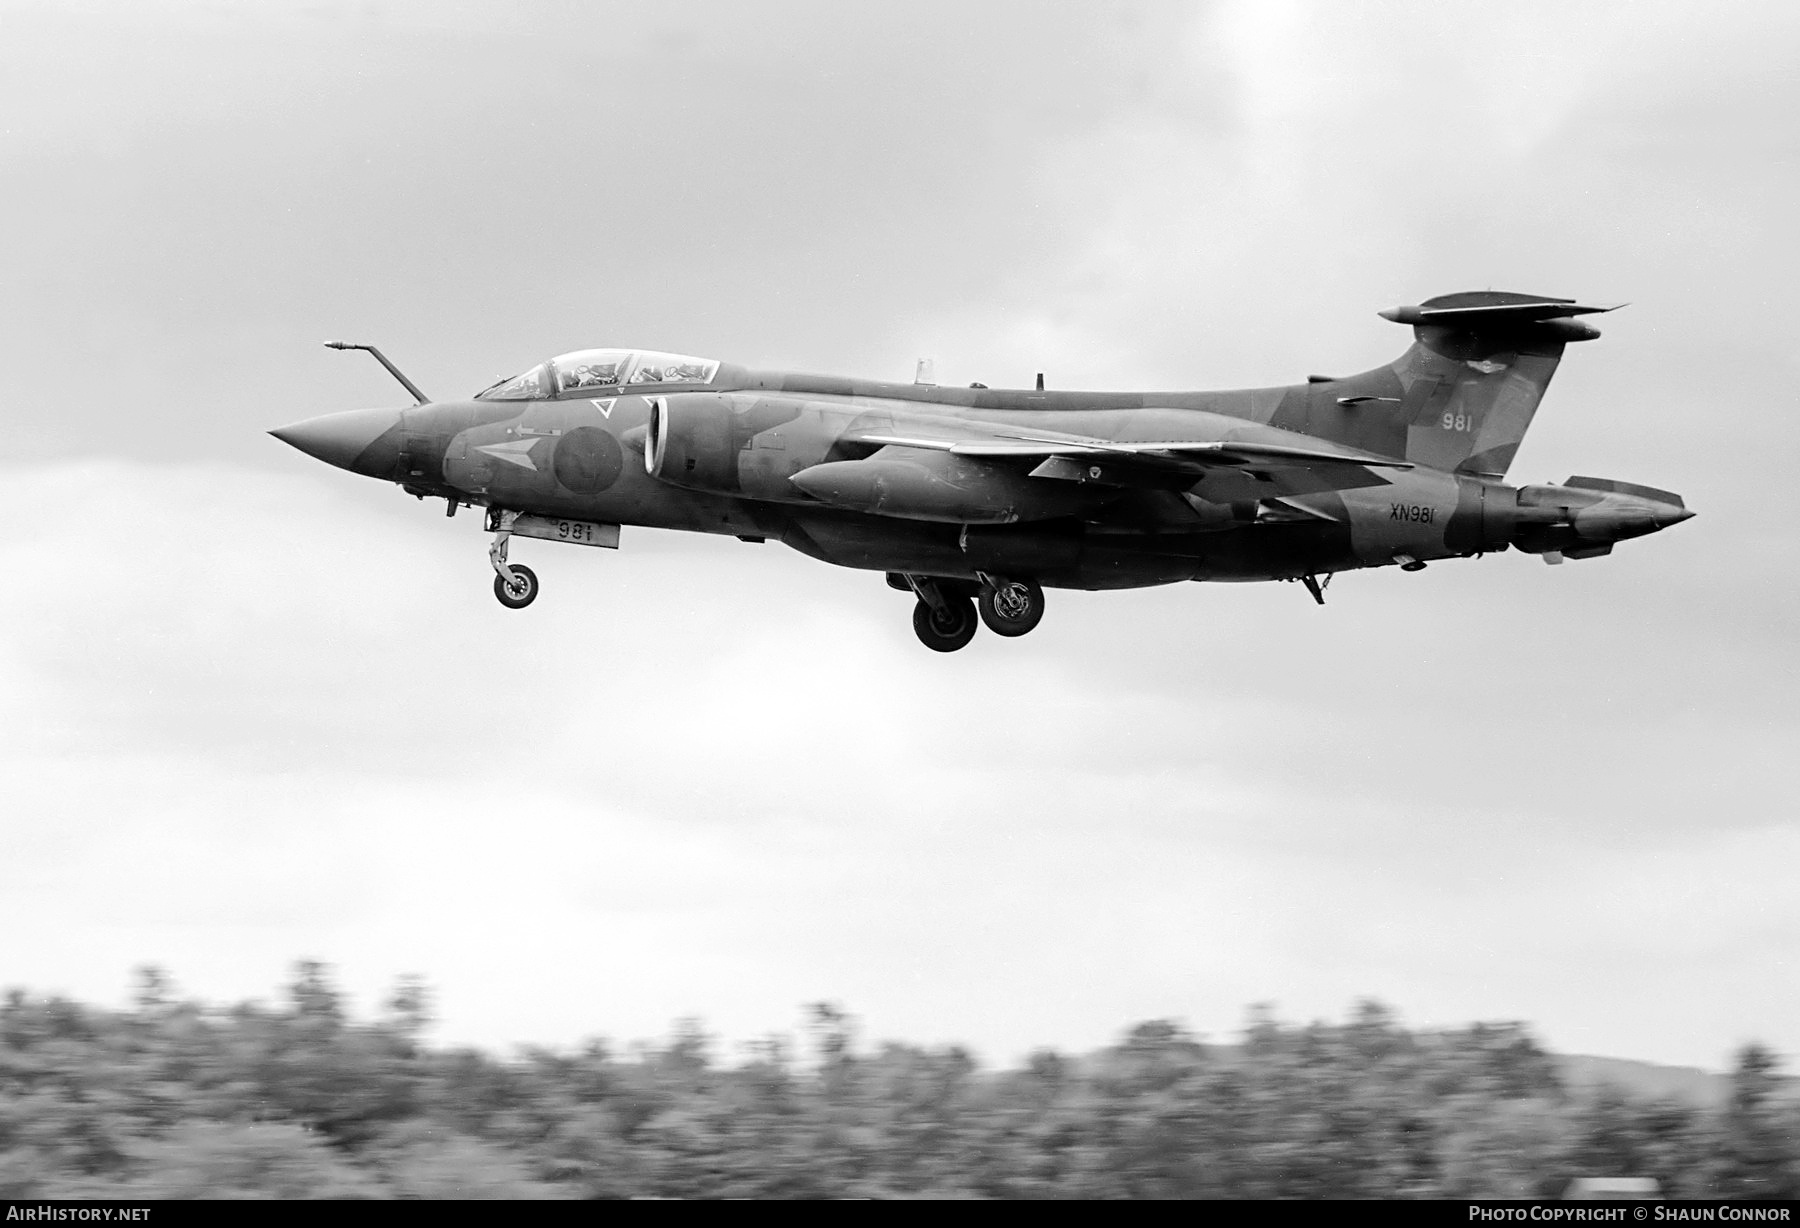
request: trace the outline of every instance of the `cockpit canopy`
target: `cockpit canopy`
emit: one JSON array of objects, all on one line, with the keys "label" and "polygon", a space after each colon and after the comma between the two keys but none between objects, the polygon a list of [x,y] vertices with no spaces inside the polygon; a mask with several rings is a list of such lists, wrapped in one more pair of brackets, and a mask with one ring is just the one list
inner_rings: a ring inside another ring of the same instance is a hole
[{"label": "cockpit canopy", "polygon": [[614,349],[592,349],[565,354],[497,384],[476,395],[478,399],[497,401],[545,399],[565,394],[611,391],[634,385],[711,382],[721,364],[716,360],[653,351]]}]

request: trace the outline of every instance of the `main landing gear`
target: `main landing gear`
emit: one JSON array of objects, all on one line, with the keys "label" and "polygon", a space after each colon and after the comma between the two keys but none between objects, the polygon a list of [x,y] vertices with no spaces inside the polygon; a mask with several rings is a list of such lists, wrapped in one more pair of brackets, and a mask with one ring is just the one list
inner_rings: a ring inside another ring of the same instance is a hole
[{"label": "main landing gear", "polygon": [[1044,595],[1041,587],[1036,581],[999,578],[981,572],[981,587],[976,599],[981,621],[996,634],[1010,638],[1025,635],[1038,625],[1044,614]]},{"label": "main landing gear", "polygon": [[920,641],[936,652],[953,652],[969,644],[981,622],[998,635],[1009,638],[1021,636],[1035,628],[1044,616],[1044,591],[1036,581],[1005,578],[981,573],[979,582],[890,573],[887,580],[892,587],[913,592],[918,599],[913,612],[913,627]]},{"label": "main landing gear", "polygon": [[965,646],[972,640],[979,625],[975,606],[969,597],[944,595],[935,606],[922,598],[914,607],[912,621],[916,635],[927,647],[939,652],[953,652]]}]

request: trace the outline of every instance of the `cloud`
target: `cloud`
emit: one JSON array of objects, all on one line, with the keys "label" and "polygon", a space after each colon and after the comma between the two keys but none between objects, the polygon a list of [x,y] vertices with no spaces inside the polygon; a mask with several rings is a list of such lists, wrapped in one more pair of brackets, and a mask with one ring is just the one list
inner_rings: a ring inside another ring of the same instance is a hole
[{"label": "cloud", "polygon": [[[1780,946],[1797,936],[1779,877],[1755,869],[1703,910],[1692,887],[1791,834],[1778,807],[1739,814],[1658,809],[1653,793],[1678,778],[1645,761],[1641,789],[1611,802],[1630,750],[1672,736],[1657,712],[1606,717],[1530,699],[1531,653],[1495,653],[1509,685],[1444,686],[1463,644],[1415,632],[1455,613],[1473,642],[1494,644],[1466,590],[1401,589],[1412,577],[1347,577],[1324,612],[1286,588],[1186,587],[1142,594],[1054,594],[1053,620],[1031,638],[936,658],[910,642],[903,599],[866,574],[832,571],[783,550],[628,530],[620,553],[520,546],[546,582],[539,604],[519,614],[492,601],[479,528],[335,472],[268,480],[227,469],[103,463],[8,472],[24,506],[96,506],[6,545],[7,565],[35,582],[0,619],[9,810],[8,968],[22,981],[107,997],[133,964],[155,959],[212,996],[265,995],[292,956],[337,960],[365,1002],[399,971],[423,971],[443,988],[447,1034],[489,1043],[651,1033],[676,1014],[699,1013],[740,1038],[786,1021],[797,1002],[831,996],[867,1013],[875,1031],[973,1041],[1001,1057],[1038,1043],[1093,1044],[1136,1015],[1178,1014],[1225,1032],[1252,999],[1331,1014],[1360,992],[1382,992],[1433,1016],[1537,1013],[1554,1032],[1616,1034],[1625,1052],[1715,1061],[1724,1043],[1714,1020],[1625,1025],[1607,997],[1533,970],[1554,949],[1604,964],[1642,933],[1687,927],[1658,963],[1663,975],[1746,992],[1741,965],[1714,961],[1746,932]],[[1695,761],[1729,765],[1735,738],[1678,723]],[[1513,586],[1551,575],[1502,559],[1484,565]],[[1762,788],[1791,775],[1773,760],[1754,766]]]}]

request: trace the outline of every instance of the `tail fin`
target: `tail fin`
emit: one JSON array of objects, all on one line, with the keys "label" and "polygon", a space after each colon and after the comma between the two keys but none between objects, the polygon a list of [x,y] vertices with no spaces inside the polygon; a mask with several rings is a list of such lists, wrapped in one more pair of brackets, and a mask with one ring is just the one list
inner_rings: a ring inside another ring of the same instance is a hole
[{"label": "tail fin", "polygon": [[1389,368],[1405,389],[1398,412],[1405,425],[1405,459],[1424,466],[1495,478],[1504,477],[1558,365],[1566,343],[1597,338],[1599,331],[1570,317],[1615,310],[1568,300],[1494,291],[1451,294],[1380,313],[1384,318],[1414,326],[1416,342]]}]

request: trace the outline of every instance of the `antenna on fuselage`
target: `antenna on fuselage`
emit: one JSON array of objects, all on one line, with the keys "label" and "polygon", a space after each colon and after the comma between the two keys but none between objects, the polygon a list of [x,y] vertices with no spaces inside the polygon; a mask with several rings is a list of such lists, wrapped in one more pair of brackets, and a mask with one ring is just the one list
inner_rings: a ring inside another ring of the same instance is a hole
[{"label": "antenna on fuselage", "polygon": [[338,350],[361,350],[371,353],[389,373],[395,377],[416,400],[418,404],[423,405],[430,403],[430,399],[388,359],[382,353],[379,349],[371,345],[352,343],[340,340],[328,340],[323,343],[327,348]]}]

